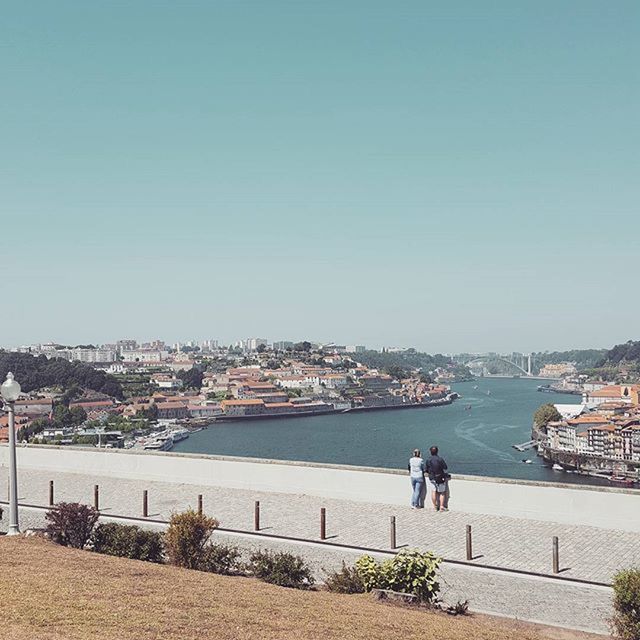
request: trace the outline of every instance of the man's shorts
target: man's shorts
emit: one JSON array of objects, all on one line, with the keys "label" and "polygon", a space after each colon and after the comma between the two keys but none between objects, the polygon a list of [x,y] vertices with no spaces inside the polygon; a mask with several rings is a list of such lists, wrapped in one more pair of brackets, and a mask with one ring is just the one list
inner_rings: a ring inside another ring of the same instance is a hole
[{"label": "man's shorts", "polygon": [[443,483],[439,484],[434,481],[431,481],[432,487],[433,487],[435,492],[440,493],[445,493],[446,491],[446,483]]}]

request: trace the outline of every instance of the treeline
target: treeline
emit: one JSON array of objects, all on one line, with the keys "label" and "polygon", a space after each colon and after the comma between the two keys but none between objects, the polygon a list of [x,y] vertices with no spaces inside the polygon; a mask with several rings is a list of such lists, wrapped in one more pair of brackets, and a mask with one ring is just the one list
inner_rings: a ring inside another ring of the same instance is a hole
[{"label": "treeline", "polygon": [[605,355],[607,353],[605,349],[586,349],[582,350],[573,350],[558,352],[542,352],[532,354],[534,365],[534,370],[538,371],[546,364],[556,364],[564,362],[575,362],[577,369],[581,370],[596,367]]},{"label": "treeline", "polygon": [[123,397],[121,385],[111,376],[88,365],[78,362],[70,362],[66,360],[57,358],[49,359],[44,355],[36,356],[30,354],[0,351],[0,376],[3,381],[9,371],[13,372],[23,391],[28,392],[35,391],[43,388],[56,386],[67,390],[77,387],[81,387],[102,393],[119,399]]},{"label": "treeline", "polygon": [[616,366],[622,363],[640,364],[640,341],[633,341],[631,340],[623,344],[616,345],[611,349],[605,352],[603,357],[599,360],[595,366],[599,367]]},{"label": "treeline", "polygon": [[401,377],[402,372],[408,372],[413,369],[421,369],[424,371],[431,371],[438,367],[449,367],[452,363],[451,359],[440,354],[432,355],[415,351],[411,349],[403,352],[395,353],[372,351],[367,351],[352,355],[354,359],[368,367],[382,370],[397,377]]}]

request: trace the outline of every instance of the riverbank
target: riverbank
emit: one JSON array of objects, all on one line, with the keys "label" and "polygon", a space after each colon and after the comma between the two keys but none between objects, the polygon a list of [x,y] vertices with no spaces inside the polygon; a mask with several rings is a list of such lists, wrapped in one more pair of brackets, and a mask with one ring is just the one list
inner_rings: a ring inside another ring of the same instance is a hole
[{"label": "riverbank", "polygon": [[[438,445],[453,472],[460,474],[555,482],[559,481],[559,475],[533,451],[517,452],[511,445],[530,440],[532,415],[539,406],[553,399],[537,392],[538,382],[525,379],[484,379],[453,385],[452,391],[462,396],[458,401],[428,410],[381,410],[289,419],[231,423],[209,423],[206,428],[175,446],[174,451],[183,452],[342,464],[404,469],[408,455],[416,446],[426,452],[432,444]],[[605,480],[563,473],[562,482],[608,486]],[[558,396],[558,403],[567,396]]]}]

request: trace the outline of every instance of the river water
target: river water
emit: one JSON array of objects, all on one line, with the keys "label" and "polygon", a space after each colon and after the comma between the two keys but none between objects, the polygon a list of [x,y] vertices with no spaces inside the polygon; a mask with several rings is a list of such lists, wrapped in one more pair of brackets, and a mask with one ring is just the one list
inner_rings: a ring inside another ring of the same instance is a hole
[{"label": "river water", "polygon": [[[263,458],[323,462],[389,468],[404,468],[413,448],[421,448],[425,454],[431,445],[437,444],[452,473],[534,480],[591,484],[607,484],[602,480],[553,471],[536,456],[535,450],[517,452],[511,445],[530,440],[532,417],[535,410],[545,402],[576,403],[579,397],[562,394],[543,394],[537,391],[539,381],[523,379],[485,378],[452,386],[462,398],[449,406],[420,409],[388,410],[297,418],[221,423],[209,427],[176,444],[174,451]],[[531,459],[533,464],[523,464],[522,459]]]}]

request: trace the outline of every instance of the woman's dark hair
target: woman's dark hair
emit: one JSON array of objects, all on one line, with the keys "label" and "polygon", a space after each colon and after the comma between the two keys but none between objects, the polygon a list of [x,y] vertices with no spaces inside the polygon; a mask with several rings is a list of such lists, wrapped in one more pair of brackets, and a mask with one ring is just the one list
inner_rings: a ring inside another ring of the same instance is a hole
[{"label": "woman's dark hair", "polygon": [[437,455],[439,450],[437,446],[432,446],[430,449],[431,456],[432,455]]}]

